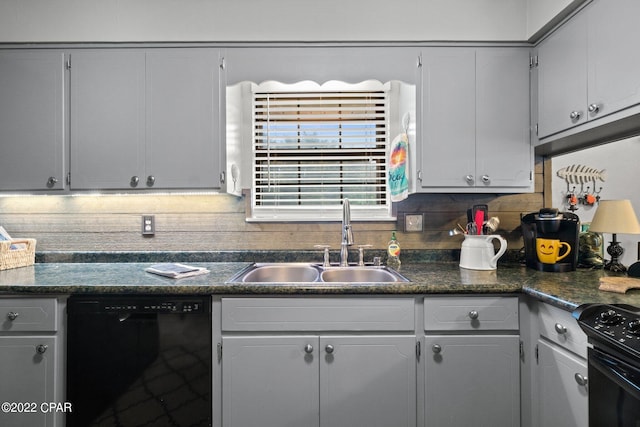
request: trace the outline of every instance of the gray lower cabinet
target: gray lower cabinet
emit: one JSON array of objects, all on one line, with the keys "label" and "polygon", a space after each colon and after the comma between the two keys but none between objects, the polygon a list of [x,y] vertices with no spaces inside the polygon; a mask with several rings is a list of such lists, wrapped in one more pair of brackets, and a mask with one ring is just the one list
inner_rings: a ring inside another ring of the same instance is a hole
[{"label": "gray lower cabinet", "polygon": [[418,166],[418,191],[461,192],[525,192],[533,190],[532,172],[533,168],[533,157],[530,139],[529,110],[529,50],[522,48],[432,48],[423,50],[423,73],[422,106]]},{"label": "gray lower cabinet", "polygon": [[0,144],[2,151],[0,158],[0,190],[60,190],[65,188],[66,171],[64,131],[64,53],[59,51],[19,50],[0,50]]},{"label": "gray lower cabinet", "polygon": [[163,189],[216,188],[220,186],[220,175],[219,82],[218,49],[181,48],[152,50],[128,49],[73,51],[71,55],[71,131],[70,135],[71,163],[71,189]]},{"label": "gray lower cabinet", "polygon": [[425,427],[457,427],[467,425],[490,427],[520,427],[520,370],[518,322],[518,299],[514,297],[425,297],[425,344],[424,349]]},{"label": "gray lower cabinet", "polygon": [[64,403],[58,391],[58,364],[57,358],[59,344],[57,334],[57,302],[55,298],[2,298],[0,302],[0,315],[2,319],[0,325],[0,375],[2,382],[0,389],[0,401],[4,405],[0,414],[0,424],[4,427],[51,427],[64,425],[59,421],[62,413],[49,409],[48,403]]},{"label": "gray lower cabinet", "polygon": [[337,426],[415,426],[415,336],[304,336],[273,336],[223,337],[223,426]]},{"label": "gray lower cabinet", "polygon": [[567,351],[542,340],[538,340],[538,373],[537,377],[539,390],[538,401],[539,426],[570,427],[583,427],[588,426],[588,413],[587,366],[586,361]]},{"label": "gray lower cabinet", "polygon": [[455,427],[467,425],[490,427],[516,427],[520,425],[519,399],[520,395],[519,368],[519,335],[455,335],[427,335],[425,342],[425,399],[426,403],[425,416],[425,425],[429,427]]},{"label": "gray lower cabinet", "polygon": [[309,298],[222,299],[222,427],[350,426],[375,427],[414,427],[416,423],[416,346],[413,299],[348,298]]},{"label": "gray lower cabinet", "polygon": [[569,312],[544,303],[537,303],[539,336],[537,340],[537,357],[534,374],[536,391],[535,396],[537,411],[537,426],[583,427],[588,425],[588,395],[587,356],[587,338]]}]

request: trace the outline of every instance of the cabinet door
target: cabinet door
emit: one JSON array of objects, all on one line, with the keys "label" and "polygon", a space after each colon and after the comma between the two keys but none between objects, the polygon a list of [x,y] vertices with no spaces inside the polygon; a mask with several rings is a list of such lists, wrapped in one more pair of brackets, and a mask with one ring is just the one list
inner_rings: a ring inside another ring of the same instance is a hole
[{"label": "cabinet door", "polygon": [[422,96],[423,112],[422,136],[420,144],[420,184],[422,188],[439,187],[473,187],[475,182],[475,110],[476,106],[475,95],[475,50],[462,48],[435,48],[423,51],[423,91]]},{"label": "cabinet door", "polygon": [[244,337],[223,337],[222,378],[222,427],[263,427],[267,426],[290,427],[319,427],[319,361],[321,354],[318,347],[319,341],[318,336],[244,336]]},{"label": "cabinet door", "polygon": [[[0,337],[0,375],[2,382],[0,389],[0,402],[5,402],[28,405],[18,408],[13,412],[4,412],[0,414],[2,427],[50,427],[54,425],[54,412],[41,411],[40,404],[54,402],[62,402],[54,394],[56,339],[55,337],[13,337]],[[46,345],[46,351],[39,353],[36,348],[40,345]],[[36,403],[35,407],[30,403]]]},{"label": "cabinet door", "polygon": [[576,379],[577,375],[587,378],[587,368],[586,361],[579,358],[568,352],[543,341],[538,340],[538,398],[540,426],[569,427],[583,427],[588,425],[588,393],[587,386],[579,384]]},{"label": "cabinet door", "polygon": [[518,427],[520,421],[519,337],[515,335],[448,335],[430,336],[425,338],[425,425],[429,427],[458,427],[468,425],[483,427]]},{"label": "cabinet door", "polygon": [[219,77],[218,56],[216,49],[168,49],[148,52],[146,59],[146,157],[145,186],[157,188],[210,188],[219,187],[220,156],[218,88]]},{"label": "cabinet door", "polygon": [[320,369],[321,375],[320,419],[323,426],[382,427],[407,427],[416,425],[416,375],[415,336],[323,336],[320,341],[321,361]]},{"label": "cabinet door", "polygon": [[[587,36],[587,24],[585,14],[578,14],[546,39],[542,41],[538,47],[538,87],[538,137],[542,138],[585,122],[587,118]],[[574,118],[574,113],[578,115]]]},{"label": "cabinet door", "polygon": [[490,49],[477,49],[476,58],[476,187],[530,187],[532,183],[532,173],[533,163],[530,139],[529,112],[529,53],[527,49]]},{"label": "cabinet door", "polygon": [[2,51],[0,55],[0,144],[2,151],[0,158],[0,190],[32,190],[63,189],[65,180],[64,143],[64,54],[60,52],[30,51]]},{"label": "cabinet door", "polygon": [[129,189],[136,186],[135,176],[139,181],[138,188],[145,188],[144,184],[145,98],[145,56],[143,51],[101,51],[76,52],[71,55],[71,189]]},{"label": "cabinet door", "polygon": [[640,28],[637,24],[637,19],[640,14],[640,3],[636,0],[619,0],[615,1],[595,1],[588,8],[588,34],[587,38],[589,51],[588,88],[588,104],[597,106],[597,110],[589,109],[589,118],[594,118],[609,114],[640,103],[640,75],[637,71],[640,67],[640,52],[637,43],[640,38]]}]

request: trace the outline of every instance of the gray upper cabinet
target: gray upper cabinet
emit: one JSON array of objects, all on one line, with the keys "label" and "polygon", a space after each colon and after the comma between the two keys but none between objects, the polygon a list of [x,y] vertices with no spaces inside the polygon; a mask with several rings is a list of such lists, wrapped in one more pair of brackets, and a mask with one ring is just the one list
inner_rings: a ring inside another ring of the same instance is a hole
[{"label": "gray upper cabinet", "polygon": [[640,103],[640,76],[637,71],[640,67],[640,51],[637,45],[640,35],[640,28],[637,23],[640,15],[640,3],[636,0],[599,0],[591,4],[587,14],[588,22],[588,31],[587,36],[589,52],[587,109],[591,118],[601,117]]},{"label": "gray upper cabinet", "polygon": [[64,121],[64,53],[54,51],[8,51],[0,51],[0,146],[2,151],[0,157],[0,190],[57,190],[64,189],[65,178]]},{"label": "gray upper cabinet", "polygon": [[529,84],[529,49],[498,49],[486,48],[476,51],[476,187],[493,191],[510,188],[514,191],[533,191],[533,157],[530,133]]},{"label": "gray upper cabinet", "polygon": [[147,52],[146,87],[146,162],[145,185],[155,181],[154,187],[169,188],[216,188],[220,186],[220,175],[221,159],[219,130],[219,66],[217,50],[209,49],[170,49]]},{"label": "gray upper cabinet", "polygon": [[533,158],[530,140],[529,111],[529,54],[526,48],[433,48],[423,51],[422,118],[418,165],[419,191],[438,192],[524,192],[533,190],[532,172],[533,168]]},{"label": "gray upper cabinet", "polygon": [[145,56],[143,51],[100,51],[72,52],[71,57],[71,183],[71,189],[118,189],[136,187],[137,183],[144,175],[145,126]]},{"label": "gray upper cabinet", "polygon": [[640,31],[634,20],[640,15],[640,2],[633,0],[623,0],[609,1],[597,0],[587,6],[538,45],[538,114],[539,118],[538,137],[542,139],[591,121],[605,117],[640,103],[640,78],[636,71],[640,65],[640,52],[636,46]]},{"label": "gray upper cabinet", "polygon": [[422,154],[419,165],[422,188],[437,187],[459,187],[468,185],[465,180],[466,175],[475,175],[475,50],[471,49],[438,48],[423,52],[423,101],[421,150]]},{"label": "gray upper cabinet", "polygon": [[586,121],[587,85],[587,44],[586,35],[587,21],[585,15],[577,15],[563,27],[542,42],[538,47],[538,137],[542,138]]},{"label": "gray upper cabinet", "polygon": [[71,65],[71,189],[167,189],[216,188],[220,186],[219,91],[219,70],[217,49],[183,49],[86,51],[72,53]]}]

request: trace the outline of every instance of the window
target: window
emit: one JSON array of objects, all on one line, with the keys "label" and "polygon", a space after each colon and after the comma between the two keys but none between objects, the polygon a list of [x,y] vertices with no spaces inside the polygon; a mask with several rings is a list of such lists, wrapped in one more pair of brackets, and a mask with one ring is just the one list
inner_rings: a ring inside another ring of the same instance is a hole
[{"label": "window", "polygon": [[389,85],[368,83],[348,90],[326,88],[311,90],[302,90],[301,85],[254,85],[252,93],[252,179],[252,218],[257,219],[285,220],[290,219],[338,219],[343,198],[349,198],[355,218],[380,219],[391,217],[391,205],[387,189],[387,156],[389,140]]}]

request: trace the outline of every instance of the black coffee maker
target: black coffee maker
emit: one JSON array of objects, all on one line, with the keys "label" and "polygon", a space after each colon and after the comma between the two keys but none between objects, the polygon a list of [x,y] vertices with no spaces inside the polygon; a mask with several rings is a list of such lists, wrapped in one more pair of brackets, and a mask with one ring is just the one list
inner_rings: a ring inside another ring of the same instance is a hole
[{"label": "black coffee maker", "polygon": [[567,212],[561,212],[553,208],[544,208],[539,211],[521,216],[521,226],[524,242],[526,266],[540,271],[551,272],[563,272],[575,270],[578,262],[580,221],[578,215]]}]

